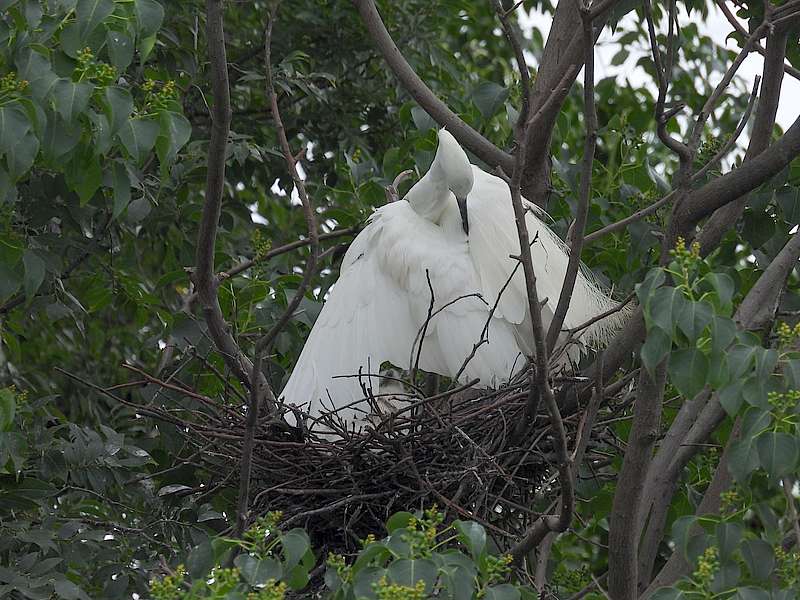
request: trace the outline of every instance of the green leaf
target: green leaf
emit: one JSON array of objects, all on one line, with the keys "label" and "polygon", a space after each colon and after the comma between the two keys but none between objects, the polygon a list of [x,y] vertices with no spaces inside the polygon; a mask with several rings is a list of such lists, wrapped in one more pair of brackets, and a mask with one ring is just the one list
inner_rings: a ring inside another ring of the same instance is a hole
[{"label": "green leaf", "polygon": [[696,302],[687,300],[684,304],[684,308],[678,316],[677,324],[679,329],[683,332],[690,341],[695,341],[711,321],[713,314],[713,308],[708,304],[704,302]]},{"label": "green leaf", "polygon": [[376,598],[374,587],[386,574],[386,569],[378,567],[365,567],[357,572],[354,576],[353,581],[353,591],[356,598],[367,598],[371,599]]},{"label": "green leaf", "polygon": [[85,148],[83,152],[76,154],[68,167],[67,172],[65,173],[68,185],[78,194],[82,206],[88,203],[102,184],[102,169],[100,163],[99,158],[93,154],[90,148]]},{"label": "green leaf", "polygon": [[281,579],[283,572],[281,564],[276,559],[268,558],[262,560],[248,554],[239,554],[233,562],[239,568],[242,575],[247,582],[252,586],[257,586],[265,584],[269,579],[273,579],[277,581]]},{"label": "green leaf", "polygon": [[499,584],[501,585],[490,586],[486,588],[484,598],[487,600],[520,600],[521,596],[520,593],[516,587],[510,584]]},{"label": "green leaf", "polygon": [[741,548],[742,556],[752,576],[758,580],[767,580],[770,576],[772,572],[774,564],[774,554],[771,545],[760,539],[751,539],[743,542]]},{"label": "green leaf", "polygon": [[24,288],[26,297],[30,299],[34,296],[40,287],[44,280],[46,269],[44,260],[33,251],[27,250],[23,256],[23,262],[25,271],[24,280]]},{"label": "green leaf", "polygon": [[472,94],[472,100],[481,113],[484,119],[489,119],[494,115],[507,99],[509,93],[507,89],[493,82],[484,82],[475,89]]},{"label": "green leaf", "polygon": [[714,315],[709,328],[711,339],[713,353],[725,353],[728,347],[736,336],[736,326],[732,319],[718,315]]},{"label": "green leaf", "polygon": [[438,570],[434,562],[428,559],[399,559],[392,562],[387,569],[387,576],[395,583],[403,586],[414,587],[419,580],[425,581],[425,587],[426,593],[430,593],[432,590],[437,578]]},{"label": "green leaf", "polygon": [[655,373],[655,369],[658,364],[669,355],[672,348],[672,339],[668,334],[660,329],[654,328],[649,331],[645,341],[640,350],[640,355],[643,365],[651,375]]},{"label": "green leaf", "polygon": [[122,143],[132,158],[139,163],[143,161],[148,153],[153,147],[159,132],[159,125],[154,121],[138,118],[127,121],[121,128],[118,134]]},{"label": "green leaf", "polygon": [[52,92],[55,103],[56,110],[59,112],[66,123],[71,124],[78,115],[84,112],[93,91],[93,86],[88,83],[75,83],[67,79],[59,79],[54,83]]},{"label": "green leaf", "polygon": [[38,154],[39,148],[39,141],[33,132],[29,131],[18,140],[12,152],[7,153],[6,158],[9,174],[13,180],[17,180],[28,172],[32,166]]},{"label": "green leaf", "polygon": [[660,288],[663,284],[665,280],[665,274],[662,268],[654,268],[649,271],[642,283],[636,284],[636,292],[639,302],[642,306],[646,306],[656,289]]},{"label": "green leaf", "polygon": [[758,351],[758,347],[743,345],[739,344],[730,349],[728,356],[728,362],[730,369],[730,374],[732,379],[740,378],[745,372],[749,370],[752,365]]},{"label": "green leaf", "polygon": [[732,522],[722,522],[717,524],[715,530],[720,554],[720,558],[724,561],[731,557],[737,548],[743,536],[744,528],[740,523]]},{"label": "green leaf", "polygon": [[126,33],[112,30],[108,30],[106,36],[107,47],[111,64],[120,71],[124,71],[131,63],[134,55],[134,45],[133,41]]},{"label": "green leaf", "polygon": [[697,517],[693,515],[688,515],[677,518],[672,527],[672,537],[677,549],[683,557],[687,557],[691,529],[697,520]]},{"label": "green leaf", "polygon": [[685,348],[674,351],[671,356],[669,364],[669,371],[671,382],[686,398],[692,398],[703,389],[706,383],[708,368],[708,359],[698,348]]},{"label": "green leaf", "polygon": [[202,578],[210,572],[215,563],[214,552],[210,541],[206,540],[193,548],[189,554],[186,561],[186,566],[188,574],[192,579],[198,579]]},{"label": "green leaf", "polygon": [[10,431],[13,424],[16,410],[16,402],[14,392],[9,388],[0,388],[0,432],[6,432]]},{"label": "green leaf", "polygon": [[166,168],[169,165],[174,162],[178,152],[190,139],[192,129],[190,123],[183,115],[173,112],[167,111],[163,111],[160,116],[160,134],[156,142],[156,149],[162,168]]},{"label": "green leaf", "polygon": [[749,587],[740,587],[736,590],[736,594],[733,598],[736,600],[770,600],[770,595],[768,591],[760,588],[753,587],[747,586]]},{"label": "green leaf", "polygon": [[57,596],[66,600],[75,600],[83,595],[82,591],[79,586],[66,579],[55,580],[53,585]]},{"label": "green leaf", "polygon": [[486,533],[483,527],[479,524],[472,521],[466,521],[456,520],[453,524],[459,535],[459,539],[468,549],[474,560],[478,560],[482,555],[485,549],[486,543]]},{"label": "green leaf", "polygon": [[309,570],[303,565],[297,565],[284,576],[284,580],[290,589],[298,591],[306,587],[309,581]]},{"label": "green leaf", "polygon": [[119,162],[115,162],[113,168],[112,174],[113,188],[113,195],[114,199],[112,213],[112,218],[116,220],[128,206],[131,199],[131,183],[125,165]]},{"label": "green leaf", "polygon": [[654,292],[649,302],[645,308],[645,313],[651,324],[661,329],[671,335],[674,331],[676,323],[678,319],[684,310],[687,303],[686,299],[681,290],[671,287],[661,287]]},{"label": "green leaf", "polygon": [[744,399],[742,393],[742,383],[738,380],[734,380],[720,389],[718,392],[719,401],[729,416],[734,416],[738,413]]},{"label": "green leaf", "polygon": [[164,9],[160,3],[153,0],[135,0],[135,12],[139,29],[140,36],[144,38],[154,36],[161,26],[164,16]]},{"label": "green leaf", "polygon": [[283,548],[284,558],[284,568],[288,570],[297,565],[310,548],[310,541],[307,534],[303,529],[295,528],[281,535],[281,543]]},{"label": "green leaf", "polygon": [[80,127],[71,126],[64,122],[63,118],[56,111],[48,111],[46,124],[42,142],[42,152],[46,161],[50,163],[55,163],[61,158],[73,150],[80,140],[81,132]]},{"label": "green leaf", "polygon": [[401,528],[407,528],[410,522],[415,518],[411,512],[401,511],[393,514],[386,522],[386,528],[389,533]]},{"label": "green leaf", "polygon": [[686,600],[687,596],[683,591],[678,588],[672,587],[662,587],[657,590],[650,596],[650,600]]},{"label": "green leaf", "polygon": [[434,120],[425,110],[418,106],[414,106],[411,110],[412,120],[419,131],[424,133],[431,129],[436,127],[436,123]]},{"label": "green leaf", "polygon": [[110,133],[113,134],[120,130],[128,121],[134,107],[133,99],[129,91],[123,88],[115,86],[110,86],[105,89],[106,106],[105,107],[110,126]]},{"label": "green leaf", "polygon": [[788,433],[768,431],[761,434],[756,440],[756,446],[761,466],[776,480],[793,472],[798,462],[798,447],[796,438]]},{"label": "green leaf", "polygon": [[735,290],[735,285],[731,277],[723,273],[712,272],[705,275],[703,279],[709,283],[716,293],[717,298],[721,309],[728,309],[732,306],[732,301]]},{"label": "green leaf", "polygon": [[28,87],[34,99],[41,100],[45,98],[49,93],[58,76],[53,72],[49,58],[39,52],[35,51],[30,48],[24,48],[17,55],[15,62],[17,69],[19,78],[30,82]]},{"label": "green leaf", "polygon": [[155,45],[157,36],[153,35],[148,37],[140,38],[138,46],[140,57],[141,63],[144,64],[152,51]]},{"label": "green leaf", "polygon": [[78,33],[82,42],[85,42],[91,33],[109,16],[114,12],[114,0],[78,0],[75,10],[78,26]]},{"label": "green leaf", "polygon": [[0,108],[0,156],[11,153],[15,147],[18,140],[25,136],[31,128],[31,124],[27,116],[18,103],[12,103]]},{"label": "green leaf", "polygon": [[43,11],[39,0],[27,0],[25,4],[25,17],[29,28],[34,29],[38,27],[41,22],[43,14]]}]

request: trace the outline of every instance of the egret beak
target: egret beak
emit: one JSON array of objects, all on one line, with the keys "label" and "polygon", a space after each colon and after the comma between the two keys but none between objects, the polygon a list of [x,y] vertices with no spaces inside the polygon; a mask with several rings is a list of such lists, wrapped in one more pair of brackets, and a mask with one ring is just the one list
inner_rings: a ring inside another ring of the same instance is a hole
[{"label": "egret beak", "polygon": [[457,197],[457,202],[461,217],[462,224],[462,228],[465,234],[469,235],[468,209],[467,211],[467,198],[465,197],[463,198]]}]

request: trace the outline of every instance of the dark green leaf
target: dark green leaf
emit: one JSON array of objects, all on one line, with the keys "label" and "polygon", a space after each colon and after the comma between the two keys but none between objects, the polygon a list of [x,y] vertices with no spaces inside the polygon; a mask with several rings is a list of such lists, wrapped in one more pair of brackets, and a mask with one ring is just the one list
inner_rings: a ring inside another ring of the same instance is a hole
[{"label": "dark green leaf", "polygon": [[131,186],[128,174],[124,164],[116,161],[113,166],[112,176],[113,178],[113,190],[114,198],[112,214],[112,218],[116,219],[129,205],[131,198]]},{"label": "dark green leaf", "polygon": [[9,175],[14,179],[18,179],[27,173],[33,164],[38,153],[39,149],[39,141],[33,132],[29,131],[17,141],[13,150],[6,155],[8,170]]},{"label": "dark green leaf", "polygon": [[281,543],[283,548],[284,558],[284,567],[289,570],[299,563],[303,556],[310,548],[310,541],[307,534],[303,529],[295,528],[281,535]]},{"label": "dark green leaf", "polygon": [[133,110],[134,105],[132,97],[129,91],[123,88],[115,86],[110,86],[105,89],[106,109],[110,126],[110,133],[114,134],[122,128],[127,122]]},{"label": "dark green leaf", "polygon": [[23,256],[23,260],[25,271],[24,282],[24,286],[26,297],[31,298],[34,296],[44,281],[45,273],[45,262],[40,256],[33,251],[27,250]]},{"label": "dark green leaf", "polygon": [[668,287],[661,287],[654,292],[645,308],[645,313],[651,325],[659,328],[671,335],[673,332],[678,319],[683,312],[687,303],[686,299],[682,291],[676,288]]},{"label": "dark green leaf", "polygon": [[252,586],[258,586],[264,584],[271,579],[277,581],[281,579],[283,571],[280,563],[274,559],[268,558],[262,560],[248,554],[241,554],[234,559],[234,564],[239,568],[242,575],[247,582]]},{"label": "dark green leaf", "polygon": [[669,371],[671,382],[686,398],[692,398],[704,388],[708,371],[708,359],[698,348],[684,348],[672,352],[669,364]]},{"label": "dark green leaf", "polygon": [[159,29],[163,20],[164,14],[164,10],[161,4],[154,0],[135,0],[135,11],[141,37],[149,37],[154,35]]},{"label": "dark green leaf", "polygon": [[84,112],[87,106],[93,90],[93,86],[87,82],[75,83],[67,79],[59,79],[54,83],[52,92],[56,109],[67,124],[71,124],[78,115]]},{"label": "dark green leaf", "polygon": [[186,565],[188,575],[193,579],[198,579],[202,578],[210,572],[215,563],[213,549],[210,542],[207,540],[194,547],[187,558]]},{"label": "dark green leaf", "polygon": [[713,309],[709,304],[702,302],[689,301],[687,300],[682,311],[678,316],[677,324],[679,328],[691,342],[696,340],[711,321],[713,314]]},{"label": "dark green leaf", "polygon": [[89,36],[114,10],[114,0],[78,0],[75,10],[79,29],[78,31],[81,41],[86,41]]},{"label": "dark green leaf", "polygon": [[413,514],[405,511],[401,511],[393,514],[386,522],[386,528],[389,533],[391,533],[397,529],[402,528],[407,528],[410,522],[415,518]]},{"label": "dark green leaf", "polygon": [[25,136],[29,131],[31,127],[30,121],[18,103],[12,103],[4,106],[0,107],[0,155],[11,153],[15,147],[18,140]]},{"label": "dark green leaf", "polygon": [[494,82],[486,82],[481,84],[473,91],[472,98],[473,101],[485,119],[491,118],[503,104],[508,97],[508,90]]},{"label": "dark green leaf", "polygon": [[179,150],[189,141],[191,134],[191,125],[187,119],[180,114],[168,111],[163,111],[160,116],[160,134],[156,142],[156,150],[162,167],[169,165],[174,161]]},{"label": "dark green leaf", "polygon": [[756,440],[756,446],[761,466],[774,478],[778,479],[793,472],[798,462],[798,444],[794,436],[786,433],[769,431],[761,434]]},{"label": "dark green leaf", "polygon": [[159,125],[154,121],[137,118],[126,121],[119,131],[119,137],[131,157],[138,162],[142,162],[148,153],[153,147],[159,132]]},{"label": "dark green leaf", "polygon": [[668,356],[672,348],[672,340],[669,334],[658,328],[653,328],[647,334],[645,342],[641,348],[640,355],[643,366],[653,375],[656,367],[664,358]]},{"label": "dark green leaf", "polygon": [[723,522],[716,525],[715,531],[718,543],[720,558],[724,561],[731,557],[737,548],[743,536],[744,528],[740,523],[732,522]]},{"label": "dark green leaf", "polygon": [[484,597],[488,600],[520,600],[520,593],[515,586],[508,584],[499,584],[501,585],[490,586],[486,588],[486,592]]},{"label": "dark green leaf", "polygon": [[10,430],[14,420],[16,408],[16,403],[15,396],[12,390],[5,387],[0,389],[0,432],[6,432]]},{"label": "dark green leaf", "polygon": [[111,64],[120,71],[124,71],[129,66],[132,61],[134,53],[134,45],[133,41],[126,33],[112,30],[108,30],[106,35],[108,51]]},{"label": "dark green leaf", "polygon": [[758,580],[766,580],[772,572],[774,561],[774,554],[771,545],[760,539],[751,539],[743,542],[741,548],[742,555],[749,570],[751,575]]}]

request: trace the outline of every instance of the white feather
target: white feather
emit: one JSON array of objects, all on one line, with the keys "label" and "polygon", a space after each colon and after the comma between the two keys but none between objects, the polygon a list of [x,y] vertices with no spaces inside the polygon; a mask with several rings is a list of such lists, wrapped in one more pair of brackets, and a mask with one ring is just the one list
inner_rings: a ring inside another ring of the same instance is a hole
[{"label": "white feather", "polygon": [[[509,189],[503,181],[470,164],[451,134],[440,130],[438,151],[430,170],[402,200],[377,209],[349,249],[343,261],[338,282],[333,287],[281,396],[287,403],[302,407],[313,417],[333,408],[344,421],[363,424],[369,412],[357,374],[377,374],[385,361],[405,370],[412,368],[419,351],[419,368],[465,382],[479,378],[481,387],[495,387],[507,381],[524,363],[523,357],[533,351],[524,275],[519,267],[512,278],[519,247]],[[547,300],[542,311],[545,328],[549,326],[561,289],[568,260],[567,247],[531,209],[525,219],[533,244],[531,248],[539,298]],[[584,268],[580,271],[563,328],[573,328],[617,305]],[[582,342],[593,347],[602,344],[619,325],[619,316],[604,319],[584,331]],[[465,234],[455,192],[462,198],[467,195],[469,234]],[[361,381],[377,392],[381,378],[364,376]],[[433,287],[434,309],[423,338],[420,333],[428,318]],[[581,353],[579,349],[567,353],[573,361]],[[487,340],[475,348],[485,331]]]}]

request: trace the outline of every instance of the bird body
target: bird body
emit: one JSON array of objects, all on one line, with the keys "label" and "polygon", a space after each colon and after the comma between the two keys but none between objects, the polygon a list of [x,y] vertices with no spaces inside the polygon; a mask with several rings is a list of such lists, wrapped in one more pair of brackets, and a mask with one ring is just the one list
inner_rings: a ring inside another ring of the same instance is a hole
[{"label": "bird body", "polygon": [[[313,417],[334,409],[345,422],[363,422],[370,409],[363,400],[365,388],[379,390],[381,365],[386,361],[402,369],[418,368],[466,382],[479,378],[481,387],[495,387],[509,380],[534,352],[524,275],[515,258],[520,250],[509,189],[505,182],[472,165],[453,137],[442,129],[436,156],[429,170],[402,200],[377,208],[344,256],[339,275],[281,395],[287,403],[303,407]],[[529,207],[526,218],[545,328],[552,319],[569,259],[565,245]],[[564,328],[574,328],[617,304],[583,272],[579,272]],[[591,345],[600,344],[617,323],[604,319],[584,331],[583,341]]]}]

